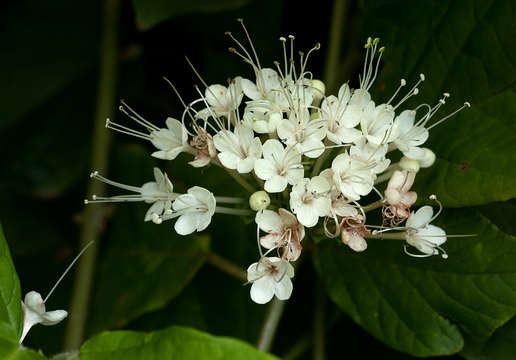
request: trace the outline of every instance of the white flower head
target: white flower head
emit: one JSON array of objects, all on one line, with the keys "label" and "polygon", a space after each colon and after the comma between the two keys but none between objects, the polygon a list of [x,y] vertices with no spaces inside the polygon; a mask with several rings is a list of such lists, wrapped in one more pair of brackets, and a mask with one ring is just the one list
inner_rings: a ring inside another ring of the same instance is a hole
[{"label": "white flower head", "polygon": [[333,181],[340,192],[346,197],[351,200],[359,200],[361,196],[367,195],[373,188],[373,186],[375,175],[369,166],[360,160],[350,157],[348,153],[345,152],[335,157],[332,163],[331,169],[333,170]]},{"label": "white flower head", "polygon": [[264,236],[260,237],[260,244],[267,249],[279,249],[283,250],[282,257],[289,261],[294,261],[298,259],[302,250],[301,242],[305,234],[304,226],[299,223],[294,215],[285,209],[281,208],[276,212],[269,210],[264,210],[257,213],[255,219],[259,229],[269,234]]},{"label": "white flower head", "polygon": [[207,228],[210,223],[216,207],[216,200],[213,194],[208,190],[197,186],[188,189],[186,194],[179,195],[173,204],[173,213],[164,215],[161,220],[168,220],[177,217],[179,217],[174,226],[177,233],[181,235],[187,235],[192,233],[195,231],[199,232]]},{"label": "white flower head", "polygon": [[275,133],[278,125],[283,118],[283,110],[276,104],[268,100],[254,100],[246,103],[243,119],[243,124],[248,127],[253,129],[256,132],[262,134],[271,134]]},{"label": "white flower head", "polygon": [[322,217],[330,215],[331,209],[331,200],[330,196],[331,184],[322,176],[316,176],[310,179],[306,178],[301,180],[295,185],[294,185],[290,194],[290,206],[292,210],[296,215],[300,223],[307,227],[312,227],[317,224],[319,217]]},{"label": "white flower head", "polygon": [[412,256],[425,256],[438,255],[440,250],[443,253],[441,257],[447,258],[446,252],[440,247],[447,239],[445,231],[439,227],[430,224],[431,221],[436,218],[433,215],[433,210],[431,206],[423,206],[414,213],[413,211],[406,222],[406,226],[408,229],[406,233],[406,240],[408,244],[414,247],[425,255],[415,255],[410,253],[405,249],[406,253]]},{"label": "white flower head", "polygon": [[148,182],[139,187],[132,186],[112,181],[102,176],[96,171],[91,173],[90,177],[110,185],[137,193],[137,195],[121,195],[109,197],[101,197],[93,195],[91,200],[85,200],[85,204],[92,203],[115,202],[124,202],[143,201],[147,203],[152,203],[145,216],[144,221],[153,221],[157,223],[162,222],[159,220],[161,215],[171,213],[172,202],[178,195],[173,192],[173,186],[167,175],[161,172],[158,168],[154,168],[154,173],[155,181]]},{"label": "white flower head", "polygon": [[254,136],[253,130],[242,125],[238,125],[233,132],[226,130],[222,130],[213,136],[214,145],[219,152],[218,157],[222,165],[230,169],[236,170],[240,173],[248,173],[252,171],[256,160],[260,158],[262,154],[262,145],[260,139]]},{"label": "white flower head", "polygon": [[386,144],[375,145],[368,142],[366,142],[363,138],[359,140],[350,148],[349,153],[352,159],[359,160],[366,166],[369,167],[374,174],[379,174],[386,170],[390,163],[390,159],[387,159],[386,156],[388,149],[388,145]]},{"label": "white flower head", "polygon": [[291,147],[284,148],[280,141],[273,139],[268,139],[263,145],[263,159],[256,160],[254,167],[255,174],[261,179],[265,181],[264,188],[267,192],[272,193],[282,192],[289,184],[293,185],[303,178],[304,173],[304,169],[301,163],[301,156],[295,148]]},{"label": "white flower head", "polygon": [[54,325],[60,322],[67,317],[68,313],[64,310],[46,311],[45,303],[39,293],[35,291],[31,291],[26,294],[24,301],[21,302],[24,318],[22,335],[19,342],[22,343],[27,334],[32,327],[37,324],[41,324],[47,326]]},{"label": "white flower head", "polygon": [[294,268],[288,261],[277,257],[263,257],[256,263],[251,264],[247,270],[248,283],[252,283],[250,294],[253,301],[259,304],[264,304],[270,301],[274,295],[280,300],[286,300],[290,298],[293,289],[293,285],[291,279],[294,275]]}]

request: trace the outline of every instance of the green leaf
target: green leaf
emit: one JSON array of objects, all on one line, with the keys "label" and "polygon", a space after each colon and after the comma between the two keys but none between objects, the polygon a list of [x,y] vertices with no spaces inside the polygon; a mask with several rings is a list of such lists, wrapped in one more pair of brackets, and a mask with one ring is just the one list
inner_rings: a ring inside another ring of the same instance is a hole
[{"label": "green leaf", "polygon": [[492,336],[485,342],[478,342],[473,339],[467,339],[465,347],[461,354],[464,357],[469,360],[501,360],[512,359],[516,351],[516,342],[514,341],[516,338],[516,317],[502,327],[496,330]]},{"label": "green leaf", "polygon": [[22,323],[21,293],[19,280],[12,261],[7,242],[0,224],[0,338],[17,343],[21,333]]},{"label": "green leaf", "polygon": [[329,240],[320,243],[316,252],[315,261],[319,274],[325,282],[331,298],[360,325],[373,335],[393,348],[417,356],[447,355],[460,351],[463,345],[461,331],[477,339],[485,339],[516,314],[516,263],[513,258],[516,253],[516,237],[504,233],[488,218],[479,211],[472,209],[445,210],[440,225],[450,234],[478,234],[474,238],[450,238],[444,246],[450,257],[446,260],[439,257],[425,258],[412,258],[404,255],[401,240],[368,240],[369,247],[365,253],[352,253],[343,246]]},{"label": "green leaf", "polygon": [[[209,249],[210,236],[205,235],[180,236],[174,231],[173,222],[166,222],[160,225],[144,221],[144,215],[150,204],[123,203],[118,205],[116,215],[113,220],[111,232],[97,276],[99,280],[95,294],[93,312],[90,322],[90,329],[94,332],[109,328],[122,326],[144,313],[160,309],[181,292],[204,262],[205,254]],[[116,179],[126,183],[139,186],[153,179],[151,158],[137,145],[123,151],[115,163],[120,169],[124,169]],[[109,194],[113,194],[118,190],[111,187],[106,190]],[[88,206],[99,206],[94,204]]]},{"label": "green leaf", "polygon": [[205,359],[214,360],[220,359],[243,360],[272,360],[277,358],[269,354],[263,353],[251,346],[241,341],[223,337],[217,337],[192,329],[180,327],[171,327],[164,330],[148,333],[125,331],[106,332],[89,340],[81,347],[80,354],[81,360],[115,360],[119,359],[128,360],[135,359],[160,360],[164,359],[199,360]]},{"label": "green leaf", "polygon": [[216,1],[206,0],[178,0],[174,1],[162,0],[149,1],[141,0],[133,0],[133,4],[137,22],[142,29],[147,29],[171,18],[189,13],[200,12],[215,12],[233,9],[240,7],[250,1],[248,0],[220,0]]},{"label": "green leaf", "polygon": [[3,339],[0,339],[0,358],[3,360],[46,360],[47,358],[43,355],[30,349],[21,348],[17,341],[7,341]]},{"label": "green leaf", "polygon": [[380,36],[387,49],[383,58],[386,62],[382,77],[376,85],[377,90],[375,99],[379,102],[389,98],[399,83],[399,78],[405,78],[409,84],[416,81],[419,73],[424,73],[427,80],[419,86],[420,94],[405,107],[410,108],[421,102],[435,104],[443,92],[449,91],[452,95],[435,120],[453,111],[465,101],[471,102],[472,108],[466,110],[430,131],[430,140],[425,144],[437,154],[437,160],[433,167],[421,171],[416,180],[416,188],[421,200],[435,192],[446,205],[456,207],[484,204],[495,201],[503,201],[516,197],[516,167],[512,166],[516,158],[515,126],[516,110],[516,47],[507,45],[512,43],[515,30],[514,19],[516,15],[516,9],[510,1],[478,0],[441,1],[423,0],[417,7],[407,6],[406,0],[382,1],[365,1],[363,36]]},{"label": "green leaf", "polygon": [[4,14],[5,20],[0,37],[0,41],[5,50],[0,58],[0,70],[3,85],[0,89],[0,107],[2,111],[2,120],[0,129],[10,125],[45,102],[56,94],[96,60],[96,49],[98,42],[98,6],[95,2],[74,3],[63,0],[55,1],[18,1],[10,4]]}]

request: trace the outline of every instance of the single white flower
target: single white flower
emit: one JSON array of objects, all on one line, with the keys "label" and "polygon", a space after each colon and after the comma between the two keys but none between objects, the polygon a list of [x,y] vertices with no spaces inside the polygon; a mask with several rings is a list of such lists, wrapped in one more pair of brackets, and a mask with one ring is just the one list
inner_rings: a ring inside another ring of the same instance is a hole
[{"label": "single white flower", "polygon": [[174,226],[177,233],[181,235],[187,235],[192,233],[195,231],[199,232],[207,228],[215,211],[216,205],[216,200],[213,194],[208,190],[197,186],[188,189],[186,194],[179,195],[173,204],[174,213],[164,215],[161,220],[168,220],[177,217],[179,217]]},{"label": "single white flower", "polygon": [[362,138],[356,142],[356,144],[351,147],[349,151],[350,157],[354,159],[362,162],[365,166],[369,167],[374,174],[379,174],[386,170],[390,163],[390,159],[387,159],[386,156],[388,149],[388,144],[379,145],[375,145],[367,142]]},{"label": "single white flower", "polygon": [[356,252],[361,252],[367,249],[367,243],[364,238],[371,232],[365,227],[364,218],[361,214],[355,214],[357,215],[347,217],[343,217],[340,224],[341,238],[342,242]]},{"label": "single white flower", "polygon": [[361,160],[354,159],[346,152],[345,152],[334,158],[331,167],[333,171],[333,180],[339,191],[346,197],[351,200],[359,200],[361,196],[367,195],[373,188],[375,176],[368,164],[364,164]]},{"label": "single white flower", "polygon": [[270,301],[274,295],[280,300],[286,300],[290,298],[293,289],[293,285],[291,279],[294,275],[294,267],[286,260],[275,257],[263,257],[260,261],[249,266],[247,272],[248,282],[252,284],[250,294],[253,301],[259,304],[264,304]]},{"label": "single white flower", "polygon": [[312,227],[317,224],[319,217],[329,216],[331,209],[331,200],[329,194],[331,187],[327,180],[322,176],[316,176],[311,179],[306,178],[301,180],[295,185],[294,185],[290,194],[290,206],[292,210],[296,215],[300,223],[307,227]]},{"label": "single white flower", "polygon": [[68,313],[64,310],[46,311],[45,303],[39,293],[35,291],[31,291],[26,294],[24,301],[21,302],[23,314],[23,326],[22,335],[19,341],[20,345],[33,325],[40,324],[47,326],[54,325],[60,322],[67,317]]},{"label": "single white flower", "polygon": [[280,91],[281,87],[280,79],[276,71],[272,69],[268,68],[264,68],[259,70],[255,69],[256,75],[256,84],[247,79],[242,79],[242,88],[245,95],[249,98],[253,100],[258,100],[267,99],[273,101],[276,95]]},{"label": "single white flower", "polygon": [[233,132],[227,130],[223,130],[219,132],[213,137],[214,145],[219,152],[218,157],[223,166],[236,170],[240,173],[248,173],[252,171],[256,160],[260,158],[262,154],[262,145],[260,139],[254,136],[253,130],[241,125],[238,125]]},{"label": "single white flower", "polygon": [[276,104],[267,100],[258,100],[254,101],[246,102],[246,107],[244,111],[243,122],[244,125],[252,129],[256,132],[262,134],[271,134],[275,133],[278,125],[283,118],[283,110]]},{"label": "single white flower", "polygon": [[151,155],[157,158],[167,160],[173,160],[182,152],[194,152],[188,143],[188,133],[182,122],[170,117],[166,119],[167,128],[160,128],[145,119],[122,101],[122,104],[119,109],[131,119],[140,125],[145,128],[146,132],[142,132],[119,124],[114,122],[109,119],[106,120],[106,128],[149,141],[159,150],[152,153]]},{"label": "single white flower", "polygon": [[397,135],[393,143],[406,157],[417,160],[423,159],[425,153],[423,148],[418,147],[427,141],[429,135],[428,130],[423,126],[419,125],[415,125],[415,119],[416,111],[412,110],[405,110],[395,118],[394,123]]},{"label": "single white flower", "polygon": [[283,255],[287,261],[294,261],[298,259],[302,250],[301,241],[303,240],[305,233],[304,227],[298,222],[295,215],[284,209],[280,208],[277,212],[266,210],[260,211],[256,214],[255,221],[260,230],[269,234],[261,237],[260,242],[263,247],[267,249],[273,249],[278,248],[283,249]]},{"label": "single white flower", "polygon": [[230,118],[233,111],[237,110],[243,98],[242,79],[241,77],[237,77],[232,80],[228,87],[218,84],[212,85],[206,88],[204,98],[209,107],[199,111],[196,116],[200,118],[206,118],[212,114],[216,116],[223,116],[227,118]]},{"label": "single white flower", "polygon": [[385,196],[389,213],[395,218],[400,219],[406,219],[410,213],[410,207],[417,201],[417,193],[413,191],[409,191],[414,182],[415,177],[415,173],[411,171],[401,171],[395,170],[389,181],[385,192]]},{"label": "single white flower", "polygon": [[363,138],[373,145],[381,145],[386,144],[396,138],[396,134],[393,127],[394,111],[392,105],[382,104],[375,106],[374,102],[370,101],[365,108],[360,119],[360,126],[363,136]]},{"label": "single white flower", "polygon": [[446,241],[446,234],[444,230],[439,227],[429,224],[433,219],[433,210],[431,206],[424,206],[415,212],[412,212],[406,222],[406,226],[408,229],[406,232],[406,240],[408,244],[414,247],[427,256],[439,254],[439,250],[443,252],[443,257],[448,257],[444,251],[440,246]]},{"label": "single white flower", "polygon": [[173,192],[173,186],[168,178],[167,174],[162,173],[158,168],[154,168],[154,173],[155,181],[148,182],[139,187],[132,186],[112,181],[102,176],[96,171],[91,173],[90,177],[110,185],[137,193],[139,195],[121,195],[109,197],[101,197],[93,195],[91,200],[85,200],[85,204],[92,203],[115,202],[124,202],[143,201],[147,203],[152,203],[145,216],[144,221],[153,221],[157,223],[161,222],[159,217],[164,214],[171,213],[172,202],[179,195]]},{"label": "single white flower", "polygon": [[301,163],[301,156],[295,148],[291,147],[284,148],[280,141],[273,139],[268,139],[263,145],[263,159],[257,159],[254,165],[254,170],[256,174],[260,179],[265,180],[264,189],[270,193],[282,192],[288,184],[294,185],[298,181],[303,178],[304,173],[304,169]]},{"label": "single white flower", "polygon": [[351,92],[348,85],[344,84],[340,89],[337,97],[333,96],[329,96],[324,99],[321,105],[320,118],[327,122],[327,138],[335,144],[350,143],[357,141],[361,137],[362,133],[353,127],[359,124],[362,111],[359,105],[347,105],[351,97]]},{"label": "single white flower", "polygon": [[297,111],[292,111],[290,114],[289,119],[283,119],[279,124],[277,128],[277,133],[284,143],[290,146],[295,146],[300,153],[311,158],[317,158],[324,152],[325,148],[322,140],[326,137],[326,122],[320,119],[310,120],[310,114],[307,108],[301,108]]}]

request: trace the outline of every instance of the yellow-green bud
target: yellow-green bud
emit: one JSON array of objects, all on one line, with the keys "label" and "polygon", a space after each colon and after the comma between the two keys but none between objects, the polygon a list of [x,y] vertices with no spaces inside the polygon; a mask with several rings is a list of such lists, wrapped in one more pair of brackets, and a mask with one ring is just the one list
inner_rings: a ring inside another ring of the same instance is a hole
[{"label": "yellow-green bud", "polygon": [[313,104],[314,106],[318,106],[323,98],[325,94],[325,85],[322,81],[317,79],[313,79],[312,82],[312,86],[314,91]]},{"label": "yellow-green bud", "polygon": [[435,153],[431,150],[427,148],[423,148],[424,152],[424,154],[423,158],[418,160],[421,168],[427,168],[431,166],[432,166],[436,159],[436,157]]},{"label": "yellow-green bud", "polygon": [[399,167],[403,170],[412,171],[417,173],[419,170],[420,166],[418,161],[413,159],[408,158],[404,156],[403,156],[399,162]]},{"label": "yellow-green bud", "polygon": [[269,196],[266,191],[261,190],[263,191],[258,191],[253,193],[250,197],[249,200],[249,204],[252,210],[257,211],[266,209],[270,204],[271,201]]}]

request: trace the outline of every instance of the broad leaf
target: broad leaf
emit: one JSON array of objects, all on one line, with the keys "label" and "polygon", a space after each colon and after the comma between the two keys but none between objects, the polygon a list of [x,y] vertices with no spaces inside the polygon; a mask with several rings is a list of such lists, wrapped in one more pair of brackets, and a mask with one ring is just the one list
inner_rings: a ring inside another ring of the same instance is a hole
[{"label": "broad leaf", "polygon": [[[159,309],[180,293],[204,262],[204,253],[209,250],[209,236],[205,235],[179,236],[174,230],[172,220],[159,225],[144,221],[145,212],[150,205],[133,203],[118,204],[107,246],[97,275],[99,280],[95,294],[92,318],[90,324],[91,330],[95,332],[108,328],[119,327],[145,313]],[[132,147],[122,152],[117,164],[123,182],[139,186],[146,182],[153,180],[152,163],[150,157],[138,147]],[[116,193],[118,189],[110,187],[106,191],[111,194]]]},{"label": "broad leaf", "polygon": [[28,349],[20,347],[17,341],[11,342],[0,339],[0,358],[3,360],[46,360],[47,358],[43,355],[35,351]]},{"label": "broad leaf", "polygon": [[8,246],[0,225],[0,338],[9,341],[17,343],[22,327],[22,317],[21,298],[20,283],[11,258]]},{"label": "broad leaf", "polygon": [[106,332],[89,340],[81,347],[80,356],[81,360],[115,360],[120,359],[127,360],[136,359],[159,360],[166,359],[197,360],[224,360],[228,359],[237,360],[272,360],[277,358],[271,355],[258,351],[253,347],[241,341],[223,337],[217,337],[192,329],[180,327],[171,327],[165,330],[148,333],[125,331]]},{"label": "broad leaf", "polygon": [[153,1],[137,0],[133,0],[133,4],[137,22],[142,29],[147,29],[171,18],[193,12],[214,12],[227,10],[240,7],[250,0],[220,0],[215,2],[210,0],[181,0],[177,1],[159,0]]},{"label": "broad leaf", "polygon": [[482,342],[478,342],[473,339],[466,339],[466,344],[464,349],[461,353],[462,356],[469,360],[501,360],[512,359],[516,353],[516,318],[513,319],[500,328],[496,330],[492,336],[486,341]]},{"label": "broad leaf", "polygon": [[439,119],[467,101],[471,102],[472,107],[432,129],[427,144],[437,155],[437,160],[433,167],[420,172],[416,180],[416,186],[421,199],[432,193],[437,194],[446,205],[454,207],[483,204],[495,201],[503,201],[516,197],[516,167],[512,166],[516,158],[515,126],[516,110],[516,47],[510,46],[516,29],[514,21],[516,9],[510,1],[490,1],[476,0],[442,1],[424,0],[416,6],[407,6],[405,0],[389,1],[367,1],[364,8],[362,36],[380,36],[387,49],[383,58],[386,62],[382,77],[375,88],[382,91],[376,93],[375,99],[379,102],[389,98],[397,87],[401,78],[405,78],[409,84],[416,81],[419,73],[424,73],[427,79],[420,87],[418,98],[407,104],[409,108],[423,102],[435,104],[443,92],[448,91],[452,95],[435,119]]},{"label": "broad leaf", "polygon": [[462,331],[477,339],[485,339],[516,314],[516,264],[513,260],[516,253],[516,238],[503,232],[478,210],[447,210],[442,216],[441,226],[450,234],[478,234],[470,238],[450,238],[444,246],[450,255],[447,260],[438,257],[426,258],[411,258],[403,254],[401,240],[368,240],[369,247],[365,253],[352,253],[343,246],[328,239],[320,243],[315,258],[317,268],[328,289],[331,298],[359,324],[376,337],[395,349],[417,356],[445,355],[460,351],[463,345]]}]

